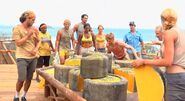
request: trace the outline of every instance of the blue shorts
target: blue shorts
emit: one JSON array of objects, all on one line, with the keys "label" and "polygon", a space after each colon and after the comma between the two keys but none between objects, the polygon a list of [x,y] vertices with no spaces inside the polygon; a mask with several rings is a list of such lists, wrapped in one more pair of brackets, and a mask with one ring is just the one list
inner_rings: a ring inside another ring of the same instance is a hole
[{"label": "blue shorts", "polygon": [[97,48],[98,52],[106,53],[104,52],[106,52],[105,48]]}]

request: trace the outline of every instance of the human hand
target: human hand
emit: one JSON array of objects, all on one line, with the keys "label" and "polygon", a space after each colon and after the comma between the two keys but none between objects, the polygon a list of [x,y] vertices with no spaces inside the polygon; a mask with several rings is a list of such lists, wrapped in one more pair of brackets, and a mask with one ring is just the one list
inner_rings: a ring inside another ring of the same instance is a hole
[{"label": "human hand", "polygon": [[76,40],[73,42],[76,44],[79,42]]},{"label": "human hand", "polygon": [[142,59],[137,59],[133,61],[132,64],[133,67],[136,68],[140,66],[144,65],[144,60]]},{"label": "human hand", "polygon": [[142,50],[141,53],[142,55],[146,55],[147,54],[146,50]]},{"label": "human hand", "polygon": [[36,29],[38,28],[33,27],[29,29],[28,32],[28,37],[32,37],[30,36],[34,35],[32,36],[37,38],[39,33],[40,32]]},{"label": "human hand", "polygon": [[54,53],[56,51],[53,47],[52,52]]},{"label": "human hand", "polygon": [[34,31],[30,30],[29,30],[27,35],[29,39],[34,33]]},{"label": "human hand", "polygon": [[30,54],[34,56],[37,55],[38,51],[38,49],[34,48],[36,49],[31,50],[30,53]]}]

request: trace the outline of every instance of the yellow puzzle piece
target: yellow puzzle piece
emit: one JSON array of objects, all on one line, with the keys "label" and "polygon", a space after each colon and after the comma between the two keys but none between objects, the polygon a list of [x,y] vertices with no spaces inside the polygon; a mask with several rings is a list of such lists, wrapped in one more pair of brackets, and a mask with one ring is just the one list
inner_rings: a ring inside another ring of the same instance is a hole
[{"label": "yellow puzzle piece", "polygon": [[147,66],[142,66],[138,68],[134,68],[136,82],[138,94],[138,97],[139,101],[161,101],[163,100],[164,92],[164,87],[163,82],[159,74],[150,66],[146,65]]}]

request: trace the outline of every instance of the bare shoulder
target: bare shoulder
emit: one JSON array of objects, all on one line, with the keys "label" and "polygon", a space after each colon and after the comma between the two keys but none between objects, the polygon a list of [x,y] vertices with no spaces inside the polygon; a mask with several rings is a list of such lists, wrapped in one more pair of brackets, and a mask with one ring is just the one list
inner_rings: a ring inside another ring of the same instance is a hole
[{"label": "bare shoulder", "polygon": [[92,36],[97,36],[92,32],[90,32]]},{"label": "bare shoulder", "polygon": [[80,32],[79,37],[82,37],[83,35],[83,33],[81,33]]},{"label": "bare shoulder", "polygon": [[121,45],[121,42],[119,41],[115,41],[115,45]]},{"label": "bare shoulder", "polygon": [[13,27],[13,31],[23,28],[22,27],[19,23],[19,25],[17,25]]},{"label": "bare shoulder", "polygon": [[177,29],[172,28],[172,29],[164,31],[164,37],[170,40],[170,39],[175,40],[176,40],[178,36],[178,32]]},{"label": "bare shoulder", "polygon": [[73,30],[77,31],[76,30],[78,29],[79,23],[78,23],[74,25]]},{"label": "bare shoulder", "polygon": [[61,37],[62,33],[62,30],[58,30],[57,35],[57,37]]}]

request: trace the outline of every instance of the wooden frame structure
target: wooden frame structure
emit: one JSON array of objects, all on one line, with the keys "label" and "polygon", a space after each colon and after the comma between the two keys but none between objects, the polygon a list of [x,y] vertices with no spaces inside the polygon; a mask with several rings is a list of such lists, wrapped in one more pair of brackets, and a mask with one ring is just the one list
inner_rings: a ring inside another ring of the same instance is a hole
[{"label": "wooden frame structure", "polygon": [[[46,97],[48,96],[48,99],[54,99],[56,101],[60,100],[67,101],[65,100],[74,101],[85,101],[87,100],[83,98],[73,91],[68,88],[67,88],[60,82],[50,75],[48,73],[44,72],[44,70],[53,68],[55,67],[47,67],[49,68],[45,68],[37,69],[36,72],[45,79],[46,83],[45,93]],[[56,91],[56,89],[60,91],[62,93],[63,97],[61,97],[57,96]],[[49,94],[46,94],[47,87],[49,87],[49,92],[51,92],[51,94],[47,95]]]}]

